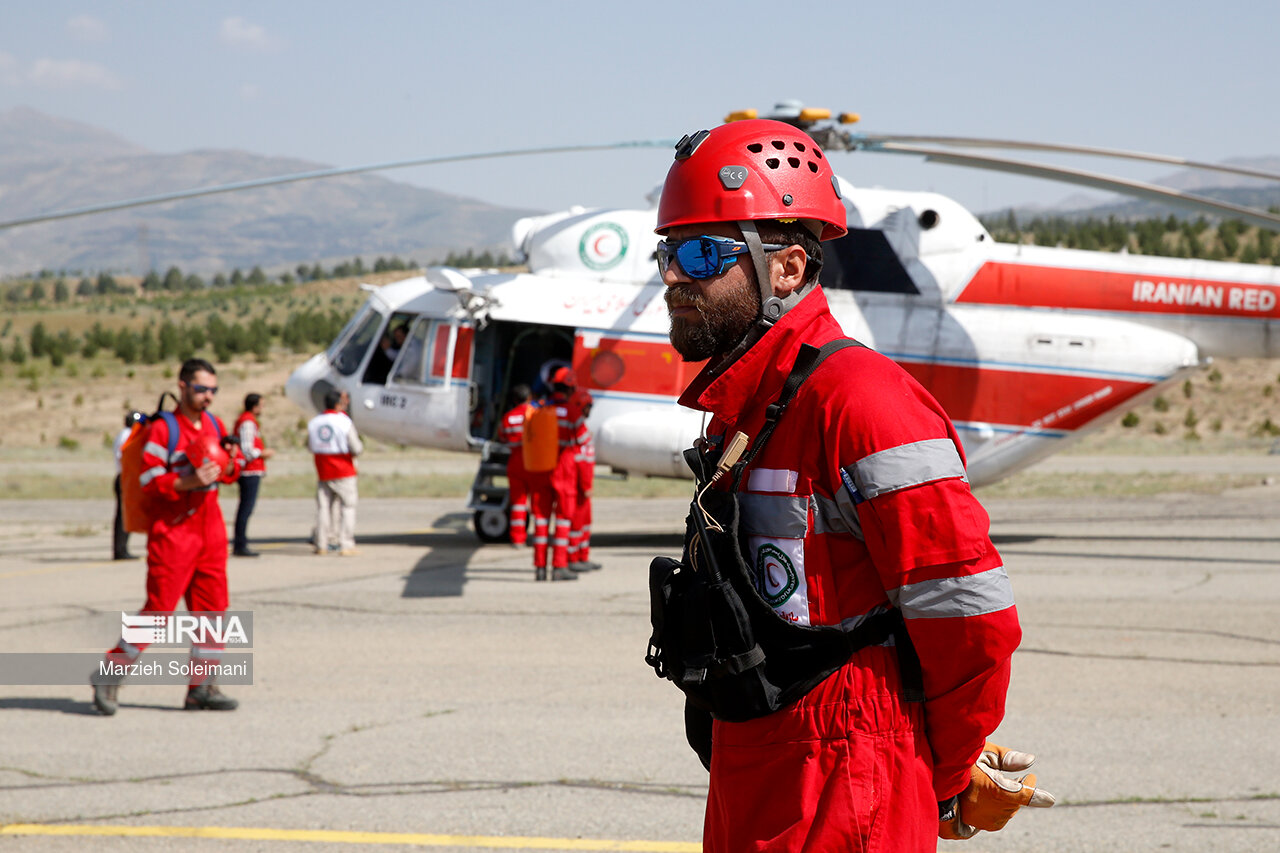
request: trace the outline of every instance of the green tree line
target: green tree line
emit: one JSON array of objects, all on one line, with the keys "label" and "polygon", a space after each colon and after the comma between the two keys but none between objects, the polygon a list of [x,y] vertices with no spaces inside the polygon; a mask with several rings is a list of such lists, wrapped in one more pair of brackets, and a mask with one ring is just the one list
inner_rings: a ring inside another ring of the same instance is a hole
[{"label": "green tree line", "polygon": [[1036,217],[1021,223],[1012,211],[994,216],[982,217],[983,224],[997,241],[1101,251],[1127,251],[1134,254],[1280,265],[1280,244],[1275,231],[1247,225],[1238,219],[1229,219],[1214,224],[1202,217],[1192,220],[1172,216],[1129,221],[1114,217],[1075,219],[1064,217]]},{"label": "green tree line", "polygon": [[216,361],[223,362],[237,355],[251,353],[260,360],[266,360],[273,344],[277,342],[296,352],[303,352],[314,346],[327,344],[335,338],[347,319],[335,309],[305,308],[291,312],[283,323],[272,323],[262,317],[229,322],[218,312],[210,312],[202,323],[197,320],[176,322],[168,318],[150,323],[138,331],[127,328],[108,329],[99,321],[80,336],[67,329],[51,332],[42,320],[31,326],[27,341],[15,334],[4,351],[4,356],[13,364],[22,365],[29,359],[48,358],[53,367],[61,367],[68,357],[77,354],[87,359],[96,357],[102,352],[110,353],[125,364],[153,364],[164,361],[185,360],[202,351],[210,352]]}]

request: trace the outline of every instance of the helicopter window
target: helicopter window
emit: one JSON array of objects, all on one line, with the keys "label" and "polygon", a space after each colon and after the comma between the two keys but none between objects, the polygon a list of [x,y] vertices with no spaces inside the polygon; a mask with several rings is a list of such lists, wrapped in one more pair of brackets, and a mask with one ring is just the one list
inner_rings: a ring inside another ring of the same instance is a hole
[{"label": "helicopter window", "polygon": [[332,359],[335,368],[341,375],[351,375],[359,368],[382,322],[382,315],[375,310],[368,310]]},{"label": "helicopter window", "polygon": [[918,294],[919,290],[911,279],[881,229],[850,228],[847,235],[829,243],[824,248],[824,264],[820,278],[823,288],[883,292]]},{"label": "helicopter window", "polygon": [[422,384],[425,380],[425,355],[427,351],[426,342],[431,325],[429,318],[418,318],[405,338],[393,371],[393,381],[417,384]]},{"label": "helicopter window", "polygon": [[398,312],[391,316],[366,369],[363,379],[364,384],[385,384],[391,373],[392,368],[404,346],[410,324],[416,315]]},{"label": "helicopter window", "polygon": [[[434,339],[431,354],[431,365],[429,381],[437,382],[444,379],[447,373],[454,379],[466,379],[470,374],[471,352],[474,329],[470,327],[455,327],[445,322],[436,322],[433,328]],[[458,329],[453,343],[454,347],[452,369],[447,371],[446,367],[451,339],[454,328]]]}]

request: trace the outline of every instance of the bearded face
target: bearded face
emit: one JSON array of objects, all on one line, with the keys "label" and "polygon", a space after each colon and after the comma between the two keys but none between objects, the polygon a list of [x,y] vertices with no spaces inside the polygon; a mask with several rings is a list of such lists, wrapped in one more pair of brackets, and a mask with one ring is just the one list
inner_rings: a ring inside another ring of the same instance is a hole
[{"label": "bearded face", "polygon": [[696,362],[727,353],[752,325],[760,312],[760,297],[756,288],[743,276],[733,276],[734,281],[717,282],[708,287],[693,283],[669,286],[664,295],[671,318],[670,338],[673,346],[685,361]]}]

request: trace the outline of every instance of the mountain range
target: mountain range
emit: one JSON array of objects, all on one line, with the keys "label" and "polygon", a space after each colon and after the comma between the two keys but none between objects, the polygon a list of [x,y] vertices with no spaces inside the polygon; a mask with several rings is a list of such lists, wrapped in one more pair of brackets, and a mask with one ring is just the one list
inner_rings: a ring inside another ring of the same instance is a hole
[{"label": "mountain range", "polygon": [[[376,175],[353,175],[55,221],[0,231],[0,276],[42,270],[137,272],[176,265],[184,271],[206,274],[259,265],[267,269],[361,257],[394,256],[426,263],[452,250],[509,248],[511,227],[518,218],[537,212],[498,207],[480,201],[395,182]],[[231,150],[201,150],[172,154],[156,153],[102,129],[20,107],[0,113],[0,220],[77,207],[170,190],[242,181],[325,168],[324,164]]]},{"label": "mountain range", "polygon": [[[204,275],[240,268],[292,269],[296,264],[395,256],[425,263],[440,259],[451,250],[509,249],[511,227],[518,218],[539,212],[500,207],[367,174],[310,181],[0,230],[0,275],[16,275],[41,270],[140,272],[172,266]],[[0,113],[0,221],[178,189],[237,182],[325,168],[323,164],[232,150],[199,150],[173,154],[157,153],[100,128],[19,107]],[[1153,182],[1257,208],[1280,205],[1280,184],[1184,169]],[[1013,208],[1021,222],[1040,216],[1143,218],[1187,211],[1117,196],[1113,202],[1075,195],[1052,207],[1028,205]],[[1226,161],[1280,173],[1280,156]]]}]

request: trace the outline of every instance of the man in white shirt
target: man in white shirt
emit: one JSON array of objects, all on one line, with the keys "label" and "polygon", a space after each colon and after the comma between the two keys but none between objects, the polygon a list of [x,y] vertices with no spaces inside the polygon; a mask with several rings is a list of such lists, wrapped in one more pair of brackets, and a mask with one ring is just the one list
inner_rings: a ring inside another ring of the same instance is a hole
[{"label": "man in white shirt", "polygon": [[[340,556],[356,555],[354,536],[357,498],[355,457],[364,450],[355,426],[348,414],[349,396],[345,391],[331,390],[324,397],[325,411],[311,419],[308,425],[308,447],[314,455],[318,478],[315,553],[326,554],[331,540],[335,538]],[[338,515],[337,530],[333,530],[335,509]]]}]

